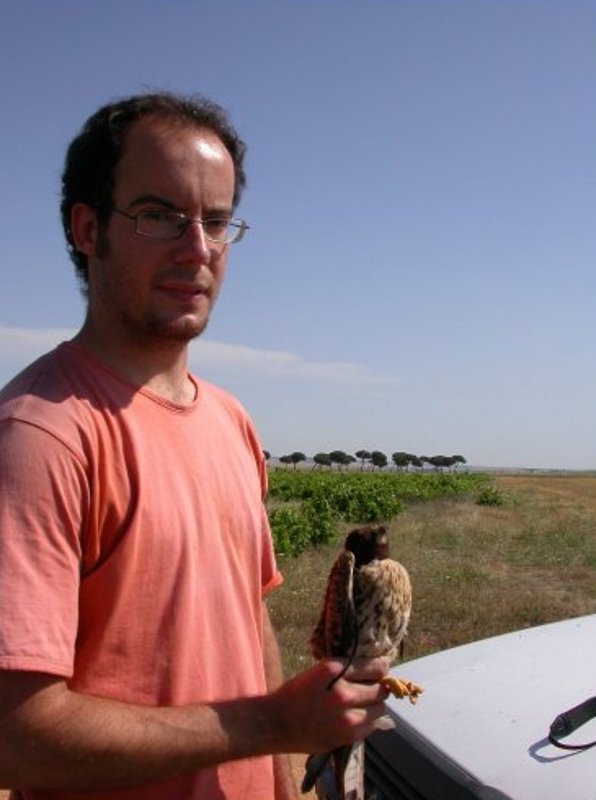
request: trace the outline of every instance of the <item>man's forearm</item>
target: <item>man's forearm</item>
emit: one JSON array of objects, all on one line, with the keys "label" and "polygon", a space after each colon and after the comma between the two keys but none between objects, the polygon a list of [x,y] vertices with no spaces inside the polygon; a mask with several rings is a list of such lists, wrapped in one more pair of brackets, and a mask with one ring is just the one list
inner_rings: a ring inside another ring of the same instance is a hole
[{"label": "man's forearm", "polygon": [[156,708],[131,705],[70,692],[61,681],[50,681],[47,686],[33,694],[12,713],[3,715],[0,725],[0,786],[69,788],[83,790],[132,786],[161,780],[225,761],[279,751],[279,734],[275,729],[275,718],[267,698],[251,698],[209,705]]},{"label": "man's forearm", "polygon": [[[376,682],[387,673],[388,664],[382,658],[352,664],[344,673],[342,661],[323,661],[262,696],[205,705],[157,708],[138,706],[71,692],[63,680],[35,673],[0,671],[0,785],[27,788],[49,787],[78,790],[106,789],[151,783],[220,763],[253,756],[299,752],[321,752],[364,738],[381,726],[387,690]],[[291,786],[276,767],[276,791],[278,800],[292,798]],[[276,765],[284,763],[276,757]]]}]

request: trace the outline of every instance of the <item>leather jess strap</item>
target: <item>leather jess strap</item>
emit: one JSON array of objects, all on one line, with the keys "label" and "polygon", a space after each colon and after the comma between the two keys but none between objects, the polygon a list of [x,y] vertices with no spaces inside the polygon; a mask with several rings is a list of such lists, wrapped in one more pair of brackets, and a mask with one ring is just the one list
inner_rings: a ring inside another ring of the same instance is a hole
[{"label": "leather jess strap", "polygon": [[586,750],[596,745],[596,740],[583,744],[566,744],[559,741],[560,738],[565,737],[572,733],[588,721],[596,716],[596,695],[557,716],[550,726],[549,740],[553,745],[566,750]]}]

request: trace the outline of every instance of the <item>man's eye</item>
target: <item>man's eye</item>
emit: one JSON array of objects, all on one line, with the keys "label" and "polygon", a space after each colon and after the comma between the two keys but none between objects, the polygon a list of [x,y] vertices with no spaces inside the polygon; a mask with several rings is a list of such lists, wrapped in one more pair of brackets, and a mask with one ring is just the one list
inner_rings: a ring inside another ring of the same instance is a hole
[{"label": "man's eye", "polygon": [[149,210],[143,212],[143,217],[147,220],[151,222],[163,223],[176,222],[177,220],[177,215],[172,212],[163,210]]},{"label": "man's eye", "polygon": [[208,219],[203,221],[203,226],[207,233],[213,234],[225,232],[228,226],[228,220],[224,219]]}]

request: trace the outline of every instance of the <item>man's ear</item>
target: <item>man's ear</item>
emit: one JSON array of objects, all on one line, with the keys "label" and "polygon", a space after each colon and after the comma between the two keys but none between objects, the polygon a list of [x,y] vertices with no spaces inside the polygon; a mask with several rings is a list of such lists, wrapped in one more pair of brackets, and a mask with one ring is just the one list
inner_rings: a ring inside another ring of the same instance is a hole
[{"label": "man's ear", "polygon": [[85,203],[75,203],[71,209],[70,226],[71,234],[75,249],[87,256],[95,255],[98,238],[98,224],[96,211]]}]

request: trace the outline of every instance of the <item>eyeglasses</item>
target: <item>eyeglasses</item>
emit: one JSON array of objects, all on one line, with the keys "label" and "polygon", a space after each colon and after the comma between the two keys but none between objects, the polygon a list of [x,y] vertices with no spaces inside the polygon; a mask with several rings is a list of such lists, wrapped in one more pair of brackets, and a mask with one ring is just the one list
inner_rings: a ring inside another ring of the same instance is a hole
[{"label": "eyeglasses", "polygon": [[154,239],[171,240],[180,238],[191,224],[196,223],[200,224],[207,239],[218,244],[230,244],[240,241],[249,227],[245,220],[234,218],[211,218],[205,219],[189,217],[183,214],[169,210],[146,210],[133,215],[113,207],[113,211],[127,218],[135,221],[135,231],[139,235]]}]

